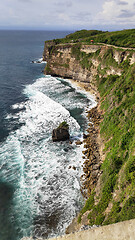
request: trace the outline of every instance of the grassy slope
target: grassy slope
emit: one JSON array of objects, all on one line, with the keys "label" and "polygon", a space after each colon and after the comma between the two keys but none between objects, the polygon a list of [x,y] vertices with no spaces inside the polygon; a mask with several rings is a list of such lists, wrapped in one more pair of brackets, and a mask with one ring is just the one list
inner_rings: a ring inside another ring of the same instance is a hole
[{"label": "grassy slope", "polygon": [[[94,202],[94,190],[82,211],[83,214],[86,210],[91,210],[88,217],[90,221],[90,224],[107,224],[130,219],[135,217],[135,147],[135,64],[125,68],[124,72],[120,77],[113,75],[111,75],[106,78],[101,78],[98,82],[98,87],[101,97],[101,107],[105,112],[103,121],[100,127],[101,131],[100,132],[105,141],[105,146],[106,158],[102,165],[103,172],[102,179],[102,189],[98,204],[95,207]],[[108,216],[104,213],[110,201],[112,203],[112,207],[110,212]],[[113,193],[117,193],[117,198],[113,197]]]},{"label": "grassy slope", "polygon": [[128,29],[130,30],[125,30],[113,32],[106,32],[94,30],[88,30],[90,31],[84,30],[78,31],[74,33],[67,35],[67,37],[62,39],[56,39],[53,41],[57,44],[62,43],[75,42],[79,40],[80,41],[88,44],[92,41],[90,40],[94,40],[95,43],[104,43],[118,46],[125,47],[135,47],[135,29]]},{"label": "grassy slope", "polygon": [[[87,54],[80,51],[81,47],[81,43],[72,46],[72,55],[79,61],[81,66],[90,70],[92,63],[91,58],[97,59],[100,63],[98,67],[97,82],[98,90],[101,97],[101,107],[104,112],[104,116],[103,121],[100,126],[100,131],[105,143],[105,148],[106,158],[101,167],[103,171],[102,180],[102,187],[100,196],[95,196],[94,190],[81,212],[78,221],[81,222],[81,217],[88,209],[90,212],[88,216],[90,225],[97,224],[107,224],[130,219],[135,217],[135,140],[135,63],[131,65],[129,64],[131,56],[133,52],[132,50],[127,58],[127,59],[118,64],[113,57],[113,48],[107,49],[101,57],[99,49],[96,53]],[[116,69],[118,68],[122,70],[122,76],[114,75],[110,75],[105,78],[106,72],[111,66]],[[110,202],[111,206],[109,214],[106,214],[106,210]],[[99,201],[95,206],[95,199]],[[104,69],[100,67],[104,64]],[[115,192],[117,197],[114,197]]]},{"label": "grassy slope", "polygon": [[[81,42],[80,42],[72,46],[72,54],[83,68],[91,69],[92,63],[91,58],[95,58],[101,63],[98,67],[97,82],[98,89],[101,97],[101,107],[104,112],[104,117],[102,122],[100,125],[100,133],[104,140],[106,157],[101,167],[103,169],[102,180],[102,188],[99,196],[96,196],[94,189],[81,212],[78,221],[81,222],[81,215],[88,210],[90,211],[88,216],[90,225],[97,224],[107,224],[130,219],[135,218],[135,139],[135,63],[131,65],[129,63],[130,55],[122,63],[118,64],[113,57],[113,48],[108,49],[101,58],[99,49],[96,53],[87,54],[80,51],[81,47]],[[126,46],[135,47],[134,38],[135,40],[135,30],[125,30],[123,31],[108,33],[109,32],[104,33],[96,31],[96,35],[91,36],[95,40],[93,41],[105,42],[119,46]],[[67,38],[58,40],[53,40],[57,43],[67,42],[72,40],[77,41],[77,37],[82,38],[83,36],[83,41],[88,43],[91,38],[88,35],[94,33],[91,31],[87,32],[87,37],[84,30],[67,36]],[[106,76],[106,71],[111,67],[122,69],[122,76],[114,75]],[[106,214],[106,210],[109,204],[111,206],[108,214]],[[95,199],[99,201],[95,206]],[[105,65],[104,70],[100,65]],[[132,56],[133,51],[129,52]]]},{"label": "grassy slope", "polygon": [[[126,30],[114,32],[108,32],[93,36],[93,39],[95,43],[104,43],[113,45],[117,46],[126,47],[135,47],[135,29],[130,29],[132,30]],[[91,38],[87,38],[85,39],[86,43],[90,43]]]}]

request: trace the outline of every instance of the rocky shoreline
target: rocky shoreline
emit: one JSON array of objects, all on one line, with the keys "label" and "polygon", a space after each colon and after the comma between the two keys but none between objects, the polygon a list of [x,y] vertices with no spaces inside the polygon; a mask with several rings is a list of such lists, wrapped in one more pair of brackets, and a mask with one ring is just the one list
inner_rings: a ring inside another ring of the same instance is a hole
[{"label": "rocky shoreline", "polygon": [[[47,62],[47,66],[44,73],[62,77],[69,79],[87,92],[96,95],[97,106],[88,112],[89,125],[86,136],[84,134],[83,169],[83,175],[81,178],[81,191],[85,199],[89,198],[80,213],[79,218],[75,218],[66,231],[68,233],[78,231],[82,225],[94,224],[98,225],[112,223],[118,221],[130,219],[134,217],[134,213],[132,210],[134,206],[134,193],[133,189],[134,183],[133,175],[134,169],[131,167],[134,161],[134,126],[134,102],[133,98],[134,90],[133,84],[134,80],[134,67],[135,57],[134,48],[132,51],[127,48],[126,52],[123,48],[119,49],[115,46],[103,45],[91,44],[86,44],[78,42],[73,45],[72,43],[58,44],[54,41],[50,42],[46,42],[43,57]],[[102,97],[102,106],[104,113],[101,109],[100,104],[101,99],[99,95],[99,91]],[[101,128],[105,139],[101,139],[100,130]],[[103,146],[107,143],[108,149]],[[93,202],[89,207],[89,201]],[[102,118],[105,112],[105,119]],[[99,124],[103,121],[103,124]]]},{"label": "rocky shoreline", "polygon": [[[88,124],[87,133],[88,134],[84,134],[83,139],[84,148],[83,153],[83,160],[84,158],[83,167],[83,174],[81,177],[81,192],[85,200],[86,199],[90,196],[90,195],[94,187],[97,194],[98,195],[99,194],[100,184],[100,177],[102,173],[102,171],[100,168],[103,161],[105,157],[104,152],[103,154],[104,144],[103,139],[101,139],[100,132],[100,126],[99,126],[103,118],[103,113],[100,108],[100,99],[98,91],[96,91],[94,95],[93,95],[97,101],[97,105],[91,109],[87,111]],[[89,225],[89,221],[87,217],[89,212],[87,212],[82,216],[82,220],[81,223],[78,223],[78,217],[80,213],[79,213],[77,217],[73,219],[72,223],[68,226],[65,232],[67,234],[74,233],[72,232],[80,231],[85,225],[85,227]],[[78,82],[73,82],[76,84],[87,92],[92,92],[88,90],[88,85],[82,84]]]},{"label": "rocky shoreline", "polygon": [[83,139],[85,149],[83,152],[83,157],[85,161],[84,160],[83,169],[84,173],[81,178],[82,182],[82,186],[81,191],[84,197],[86,198],[90,196],[91,192],[95,187],[100,176],[102,172],[100,169],[100,168],[102,161],[102,157],[101,157],[99,141],[98,141],[100,133],[99,125],[102,120],[102,112],[100,111],[98,106],[95,107],[88,111],[88,115],[87,115],[89,122],[89,126],[87,130],[88,134],[86,135],[84,135],[84,141]]},{"label": "rocky shoreline", "polygon": [[99,126],[103,118],[103,112],[100,108],[100,98],[99,94],[97,90],[93,93],[87,84],[80,82],[72,80],[70,80],[72,84],[74,84],[80,88],[93,95],[97,103],[97,105],[89,110],[87,112],[88,123],[87,134],[84,134],[83,139],[84,148],[83,155],[84,162],[83,165],[83,174],[81,177],[81,182],[82,186],[81,188],[81,192],[84,198],[88,198],[89,197],[91,192],[95,187],[100,176],[102,172],[100,169],[100,167],[105,157],[103,151],[104,147],[104,143],[102,138],[101,140],[100,132],[100,128]]}]

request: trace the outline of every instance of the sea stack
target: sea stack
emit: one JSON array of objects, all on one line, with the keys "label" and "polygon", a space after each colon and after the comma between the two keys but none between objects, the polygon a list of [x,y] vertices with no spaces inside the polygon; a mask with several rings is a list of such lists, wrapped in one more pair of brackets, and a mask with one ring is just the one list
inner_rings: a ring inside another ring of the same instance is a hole
[{"label": "sea stack", "polygon": [[70,136],[69,131],[69,126],[65,121],[61,123],[58,127],[59,128],[53,129],[52,135],[52,139],[54,142],[59,141],[63,141],[68,140]]}]

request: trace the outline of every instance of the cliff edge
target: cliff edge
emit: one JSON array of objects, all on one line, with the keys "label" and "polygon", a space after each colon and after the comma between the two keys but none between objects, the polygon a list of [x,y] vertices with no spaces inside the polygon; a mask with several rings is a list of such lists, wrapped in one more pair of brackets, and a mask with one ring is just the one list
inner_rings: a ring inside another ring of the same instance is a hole
[{"label": "cliff edge", "polygon": [[80,223],[84,216],[87,223],[91,225],[95,224],[100,225],[105,225],[135,218],[135,191],[134,187],[135,181],[135,50],[119,47],[111,46],[103,44],[85,44],[82,42],[58,43],[57,45],[56,41],[50,41],[45,43],[43,57],[47,64],[44,73],[71,79],[81,84],[84,88],[97,96],[98,106],[96,109],[88,112],[88,118],[94,122],[94,129],[91,125],[88,130],[88,134],[85,139],[84,164],[84,183],[85,187],[83,192],[87,199],[85,205],[79,215],[77,222]]}]

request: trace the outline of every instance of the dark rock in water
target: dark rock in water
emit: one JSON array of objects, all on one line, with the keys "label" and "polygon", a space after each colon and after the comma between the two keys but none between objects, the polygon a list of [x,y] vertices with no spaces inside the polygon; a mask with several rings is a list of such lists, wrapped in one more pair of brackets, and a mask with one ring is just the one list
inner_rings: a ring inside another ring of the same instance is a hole
[{"label": "dark rock in water", "polygon": [[72,170],[76,170],[76,167],[75,166],[71,167],[74,169]]},{"label": "dark rock in water", "polygon": [[62,149],[66,152],[68,152],[69,149],[67,148]]},{"label": "dark rock in water", "polygon": [[70,136],[69,133],[68,129],[63,127],[58,127],[58,128],[53,130],[52,135],[52,140],[55,141],[63,141],[68,140]]},{"label": "dark rock in water", "polygon": [[63,141],[68,140],[70,136],[69,133],[69,126],[66,121],[65,121],[61,123],[58,128],[54,129],[52,133],[52,140],[55,141]]},{"label": "dark rock in water", "polygon": [[46,208],[46,204],[41,203],[43,204],[41,206],[44,211],[43,215],[39,215],[35,217],[34,222],[33,239],[48,239],[50,234],[54,233],[58,229],[59,223],[62,217],[63,213],[63,212],[60,208],[51,210],[49,211],[50,210]]},{"label": "dark rock in water", "polygon": [[84,133],[83,136],[84,140],[85,139],[89,136]]}]

